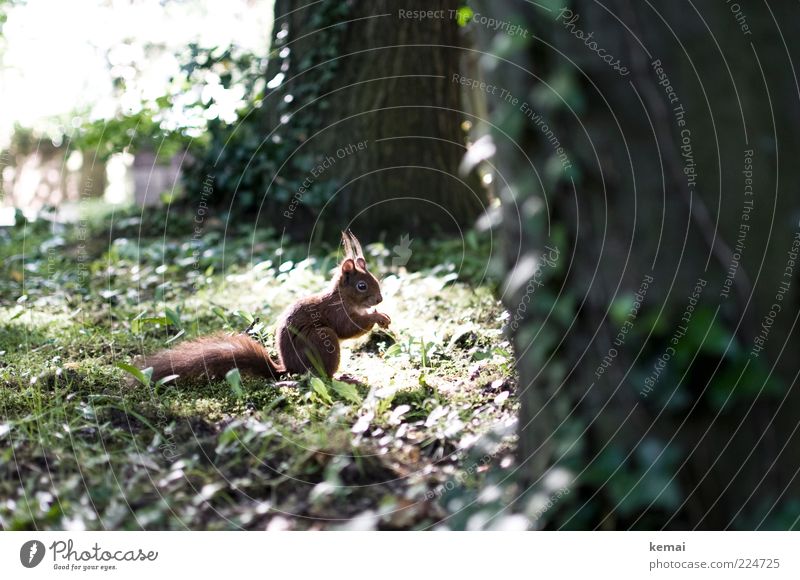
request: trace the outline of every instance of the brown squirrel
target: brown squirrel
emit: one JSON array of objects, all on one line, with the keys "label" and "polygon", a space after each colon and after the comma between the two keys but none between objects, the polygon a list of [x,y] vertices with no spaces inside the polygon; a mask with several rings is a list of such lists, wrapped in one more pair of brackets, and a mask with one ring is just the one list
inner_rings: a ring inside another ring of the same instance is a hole
[{"label": "brown squirrel", "polygon": [[277,379],[282,375],[308,371],[323,372],[332,377],[340,363],[340,340],[353,338],[366,334],[376,323],[384,329],[392,322],[387,315],[370,309],[382,301],[379,282],[368,270],[361,246],[356,237],[349,231],[341,233],[346,253],[335,274],[328,290],[299,300],[286,309],[279,319],[276,335],[279,360],[273,361],[264,347],[246,333],[235,335],[216,334],[183,343],[176,347],[145,358],[142,368],[153,367],[151,379],[155,381],[176,374],[179,378],[220,377],[234,368],[253,375]]}]

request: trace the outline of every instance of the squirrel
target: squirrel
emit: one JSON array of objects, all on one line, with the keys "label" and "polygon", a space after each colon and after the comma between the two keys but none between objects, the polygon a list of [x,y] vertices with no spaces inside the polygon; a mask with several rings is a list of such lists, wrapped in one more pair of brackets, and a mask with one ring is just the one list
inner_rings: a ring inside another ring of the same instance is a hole
[{"label": "squirrel", "polygon": [[333,376],[340,364],[340,341],[365,335],[376,324],[385,329],[392,323],[389,316],[371,309],[382,301],[379,281],[368,271],[360,243],[348,229],[342,236],[346,255],[337,268],[329,288],[325,291],[298,300],[283,312],[277,325],[276,340],[279,357],[277,361],[273,360],[263,346],[245,332],[238,335],[215,334],[187,342],[145,358],[141,368],[152,367],[151,380],[156,381],[172,375],[182,378],[219,377],[236,367],[243,373],[277,380],[283,375],[310,371]]}]

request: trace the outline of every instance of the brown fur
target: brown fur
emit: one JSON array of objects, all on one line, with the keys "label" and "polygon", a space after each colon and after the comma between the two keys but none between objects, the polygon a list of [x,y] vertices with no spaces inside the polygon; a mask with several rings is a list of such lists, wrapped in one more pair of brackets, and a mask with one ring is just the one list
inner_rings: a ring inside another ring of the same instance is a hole
[{"label": "brown fur", "polygon": [[186,378],[203,376],[220,377],[235,367],[242,372],[269,378],[277,378],[284,373],[301,373],[309,370],[331,376],[338,370],[340,359],[339,340],[358,337],[366,333],[376,324],[385,328],[392,322],[385,314],[367,310],[382,301],[379,282],[367,269],[359,241],[349,232],[343,233],[346,255],[339,267],[328,290],[302,299],[290,306],[280,317],[276,334],[279,362],[272,361],[262,345],[245,334],[233,336],[217,334],[184,343],[174,348],[146,358],[143,367],[153,366],[152,380],[157,380],[173,374]]},{"label": "brown fur", "polygon": [[284,369],[272,361],[264,347],[248,335],[242,334],[232,336],[219,333],[183,343],[174,348],[145,358],[142,368],[153,367],[152,380],[157,380],[172,375],[186,378],[203,376],[222,377],[233,368],[238,368],[242,372],[265,377],[278,378]]}]

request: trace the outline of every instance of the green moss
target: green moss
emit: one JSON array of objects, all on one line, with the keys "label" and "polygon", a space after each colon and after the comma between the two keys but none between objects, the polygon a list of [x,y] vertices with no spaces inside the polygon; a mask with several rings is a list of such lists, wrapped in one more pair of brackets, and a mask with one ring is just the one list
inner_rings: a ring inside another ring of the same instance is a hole
[{"label": "green moss", "polygon": [[[353,398],[344,398],[332,384],[322,398],[306,376],[279,384],[245,376],[238,396],[226,381],[204,381],[150,388],[132,381],[116,364],[211,331],[241,331],[255,315],[263,321],[257,329],[269,348],[276,314],[298,297],[323,287],[335,257],[335,247],[308,258],[306,246],[287,246],[266,233],[229,229],[222,249],[223,229],[210,229],[193,245],[179,230],[162,239],[163,229],[134,223],[124,213],[112,231],[117,237],[108,245],[108,224],[97,220],[83,241],[76,226],[58,231],[34,223],[4,231],[9,243],[1,244],[0,323],[0,497],[0,525],[7,529],[60,529],[73,524],[92,529],[198,529],[265,528],[278,514],[295,514],[290,527],[337,527],[346,519],[397,501],[418,502],[425,490],[460,467],[460,453],[443,462],[441,453],[452,453],[465,438],[481,435],[513,414],[513,403],[495,404],[494,381],[514,384],[500,331],[502,311],[489,288],[457,280],[447,265],[420,263],[421,271],[392,270],[379,244],[367,246],[371,264],[384,281],[385,309],[394,320],[390,332],[346,343],[340,371],[361,380]],[[420,526],[432,521],[422,512],[400,527]],[[466,324],[470,326],[470,341],[451,341]],[[376,525],[397,528],[395,516],[385,515]],[[133,325],[136,316],[163,322]],[[203,256],[198,264],[190,260],[196,247]],[[137,238],[138,227],[154,237]]]}]

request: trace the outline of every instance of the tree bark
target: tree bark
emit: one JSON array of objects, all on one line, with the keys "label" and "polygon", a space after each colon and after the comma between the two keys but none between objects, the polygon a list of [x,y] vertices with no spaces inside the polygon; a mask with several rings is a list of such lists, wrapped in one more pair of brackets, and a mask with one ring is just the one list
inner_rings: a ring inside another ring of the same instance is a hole
[{"label": "tree bark", "polygon": [[[563,9],[542,10],[523,3],[482,3],[483,14],[521,25],[528,33],[520,51],[486,60],[488,80],[512,93],[519,103],[489,99],[497,125],[508,132],[495,131],[497,170],[511,185],[501,193],[509,275],[505,301],[512,315],[521,314],[514,335],[520,378],[520,467],[535,488],[554,465],[568,468],[573,475],[574,501],[550,521],[554,527],[724,528],[781,527],[790,491],[797,492],[798,421],[797,364],[788,353],[797,351],[798,279],[792,256],[799,233],[797,202],[787,190],[800,179],[798,164],[779,161],[794,158],[800,137],[786,120],[800,116],[796,78],[797,40],[786,34],[786,23],[797,17],[797,7],[747,6],[746,23],[725,3],[702,4],[660,3],[656,8],[637,2],[576,0]],[[548,272],[545,247],[556,247],[563,264]],[[619,299],[640,292],[649,279],[640,311]],[[550,135],[555,135],[569,156],[570,167],[560,164]],[[527,102],[539,117],[526,116],[520,105]],[[538,275],[547,279],[542,288],[527,282]],[[752,171],[752,193],[746,193],[746,171]],[[538,119],[543,118],[553,133],[545,132]],[[501,42],[502,31],[485,42]],[[778,40],[781,25],[787,46]]]},{"label": "tree bark", "polygon": [[[485,207],[488,197],[474,172],[465,176],[458,173],[467,138],[460,86],[451,79],[460,71],[462,36],[454,17],[459,0],[426,1],[361,0],[348,2],[349,12],[329,26],[340,27],[333,78],[320,78],[319,98],[299,112],[319,121],[296,155],[311,155],[317,168],[324,163],[320,178],[314,177],[315,185],[336,183],[336,193],[315,216],[318,222],[352,228],[365,237],[383,231],[429,236],[438,231],[453,232],[472,226]],[[324,67],[311,67],[298,77],[298,83],[316,78]],[[410,16],[415,11],[437,11],[436,16],[419,18]],[[314,6],[292,13],[292,20],[302,19]],[[292,45],[294,58],[302,58],[301,50]],[[316,42],[313,30],[307,41]]]}]

